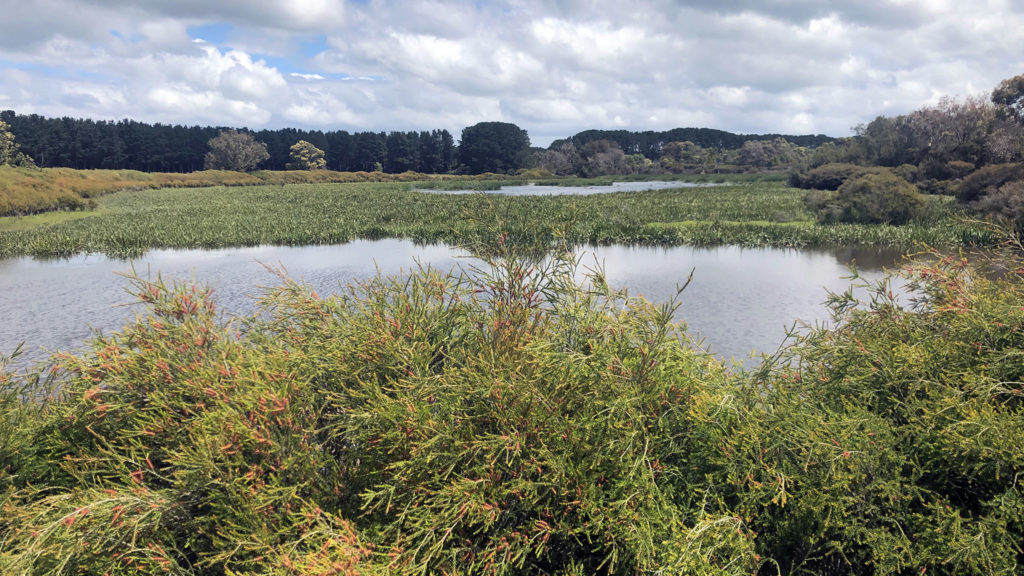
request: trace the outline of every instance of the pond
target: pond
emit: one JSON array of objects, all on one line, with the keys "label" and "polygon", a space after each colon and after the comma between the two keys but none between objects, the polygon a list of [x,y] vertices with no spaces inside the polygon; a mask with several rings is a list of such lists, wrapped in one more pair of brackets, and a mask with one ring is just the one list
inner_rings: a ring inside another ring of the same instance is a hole
[{"label": "pond", "polygon": [[516,196],[578,195],[587,195],[620,192],[630,192],[726,185],[719,183],[697,183],[677,181],[630,181],[628,182],[614,182],[610,185],[564,186],[534,184],[502,186],[496,190],[478,190],[468,189],[460,190],[416,189],[423,192],[445,194],[465,194],[482,193]]},{"label": "pond", "polygon": [[[78,350],[94,331],[108,333],[119,329],[141,309],[126,292],[127,282],[120,274],[134,269],[141,277],[155,277],[158,271],[166,279],[192,280],[213,286],[218,307],[228,315],[248,314],[262,286],[275,285],[279,280],[262,265],[284,266],[291,277],[303,279],[322,294],[336,292],[346,283],[381,272],[390,275],[413,269],[418,261],[446,271],[459,266],[466,268],[476,262],[463,251],[443,245],[418,245],[406,240],[388,239],[329,246],[240,248],[219,250],[156,250],[131,263],[95,255],[45,261],[23,258],[0,261],[0,351],[7,355],[22,341],[27,347],[18,367],[47,358],[48,350]],[[786,331],[796,320],[811,323],[828,320],[825,289],[842,292],[849,284],[847,263],[854,258],[864,279],[879,278],[898,259],[899,253],[851,250],[817,251],[774,249],[604,246],[582,250],[582,264],[590,267],[602,262],[610,285],[659,302],[671,297],[694,269],[693,281],[683,294],[677,320],[686,322],[691,332],[701,335],[706,348],[726,359],[735,359],[752,368],[751,351],[773,353],[783,341]]]}]

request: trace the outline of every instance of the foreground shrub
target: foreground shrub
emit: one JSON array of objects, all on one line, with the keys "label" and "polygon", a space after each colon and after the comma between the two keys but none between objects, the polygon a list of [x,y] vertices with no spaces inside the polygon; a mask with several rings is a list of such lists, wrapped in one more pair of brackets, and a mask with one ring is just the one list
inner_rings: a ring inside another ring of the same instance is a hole
[{"label": "foreground shrub", "polygon": [[[741,513],[755,518],[751,524],[765,550],[788,571],[811,574],[1016,574],[1020,571],[1024,536],[1024,494],[1020,481],[1024,468],[1024,363],[1020,362],[1024,336],[1024,284],[1019,256],[1000,263],[999,277],[968,267],[967,260],[934,254],[907,269],[905,277],[921,299],[915,306],[900,305],[887,282],[872,288],[869,308],[851,308],[851,294],[836,295],[831,302],[839,329],[814,329],[789,352],[790,362],[763,374],[758,394],[763,410],[751,410],[727,449],[740,453],[735,474],[756,460],[740,491]],[[775,494],[774,506],[763,506],[766,494]]]},{"label": "foreground shrub", "polygon": [[[693,349],[688,337],[671,322],[674,303],[657,306],[611,291],[597,272],[581,287],[572,258],[512,255],[504,237],[489,247],[491,267],[458,277],[423,269],[403,278],[375,278],[327,299],[290,280],[264,294],[261,312],[237,326],[220,322],[208,290],[136,279],[132,285],[147,311],[119,334],[96,339],[89,354],[62,356],[47,377],[15,378],[0,371],[0,571],[4,574],[178,574],[182,575],[433,574],[1019,574],[1024,556],[1024,391],[1024,248],[980,271],[963,259],[933,254],[904,271],[916,300],[902,306],[887,280],[870,289],[867,307],[855,307],[852,292],[831,296],[834,325],[810,330],[752,374],[731,375],[714,359]],[[52,378],[61,391],[49,401],[40,401]]]},{"label": "foreground shrub", "polygon": [[209,293],[201,289],[136,280],[135,289],[148,311],[120,334],[96,340],[89,355],[61,357],[62,392],[52,403],[37,406],[38,417],[27,421],[5,404],[0,432],[14,426],[28,453],[13,456],[4,451],[0,571],[6,574],[508,574],[631,574],[654,571],[749,574],[757,565],[746,524],[723,509],[715,495],[685,488],[705,481],[722,410],[731,404],[724,370],[713,358],[693,350],[670,322],[673,306],[658,307],[614,294],[599,280],[585,290],[573,282],[574,263],[560,258],[531,266],[525,259],[502,259],[499,244],[494,270],[457,278],[426,270],[403,279],[376,278],[340,297],[324,298],[291,281],[266,295],[263,314],[251,320],[242,335],[219,322]]}]

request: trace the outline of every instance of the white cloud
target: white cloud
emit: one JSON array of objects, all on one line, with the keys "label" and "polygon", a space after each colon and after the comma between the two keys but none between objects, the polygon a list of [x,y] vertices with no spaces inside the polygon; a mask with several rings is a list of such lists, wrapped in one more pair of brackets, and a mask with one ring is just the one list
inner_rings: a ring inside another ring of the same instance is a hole
[{"label": "white cloud", "polygon": [[[1024,27],[1009,25],[1022,20],[1021,5],[1004,1],[881,0],[873,5],[852,0],[689,0],[684,6],[674,0],[563,0],[555,4],[538,0],[372,0],[365,4],[333,0],[267,0],[263,2],[190,0],[144,4],[133,0],[0,0],[0,103],[19,112],[196,124],[387,130],[446,128],[457,134],[461,127],[488,119],[520,123],[539,144],[589,128],[667,129],[679,126],[704,126],[740,132],[823,132],[839,136],[880,114],[905,113],[947,94],[966,95],[990,90],[1000,80],[1024,71]],[[225,42],[199,42],[188,34],[191,26],[225,25]]]}]

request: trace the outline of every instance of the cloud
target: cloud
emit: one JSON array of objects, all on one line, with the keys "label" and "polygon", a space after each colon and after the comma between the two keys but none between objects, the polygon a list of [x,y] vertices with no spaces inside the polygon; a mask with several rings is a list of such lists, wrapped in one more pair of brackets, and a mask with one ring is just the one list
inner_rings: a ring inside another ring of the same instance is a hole
[{"label": "cloud", "polygon": [[539,145],[587,128],[666,129],[679,126],[702,126],[742,132],[822,132],[838,136],[880,114],[901,114],[937,100],[940,96],[985,93],[1002,79],[1024,71],[1024,28],[1006,25],[1024,16],[1018,3],[990,0],[968,3],[945,0],[882,0],[872,4],[851,0],[644,0],[629,3],[607,0],[497,0],[482,2],[467,0],[310,0],[137,2],[133,0],[0,0],[6,4],[0,27],[0,103],[19,112],[196,124],[362,130],[450,129],[455,135],[463,127],[486,119],[519,123]]}]

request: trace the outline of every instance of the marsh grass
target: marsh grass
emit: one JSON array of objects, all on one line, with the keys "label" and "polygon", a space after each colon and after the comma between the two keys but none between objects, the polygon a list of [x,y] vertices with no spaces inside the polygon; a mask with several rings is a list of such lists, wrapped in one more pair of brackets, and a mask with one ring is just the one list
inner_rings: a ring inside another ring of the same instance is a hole
[{"label": "marsh grass", "polygon": [[493,233],[490,229],[466,217],[489,210],[513,222],[507,231],[513,239],[552,239],[555,231],[564,230],[564,238],[572,244],[600,244],[701,245],[738,244],[750,246],[832,246],[850,244],[911,247],[920,241],[945,247],[993,241],[983,229],[958,221],[947,198],[930,199],[935,205],[927,225],[865,227],[815,224],[801,201],[802,192],[775,181],[751,181],[719,186],[581,196],[512,197],[482,194],[463,195],[416,192],[421,183],[383,182],[167,189],[126,191],[99,198],[96,217],[4,231],[5,220],[0,219],[0,255],[65,256],[86,251],[132,257],[152,248],[218,248],[235,246],[337,244],[360,238],[400,237],[422,242],[464,243]]},{"label": "marsh grass", "polygon": [[395,174],[372,172],[340,172],[325,170],[259,171],[248,173],[212,170],[187,173],[154,173],[125,170],[78,170],[67,168],[17,168],[0,165],[0,216],[36,214],[41,212],[91,210],[94,206],[93,198],[120,191],[180,187],[240,186],[330,183],[394,182],[427,181],[449,179],[472,181],[481,177],[498,178],[498,175],[467,176],[432,175],[410,172]]}]

